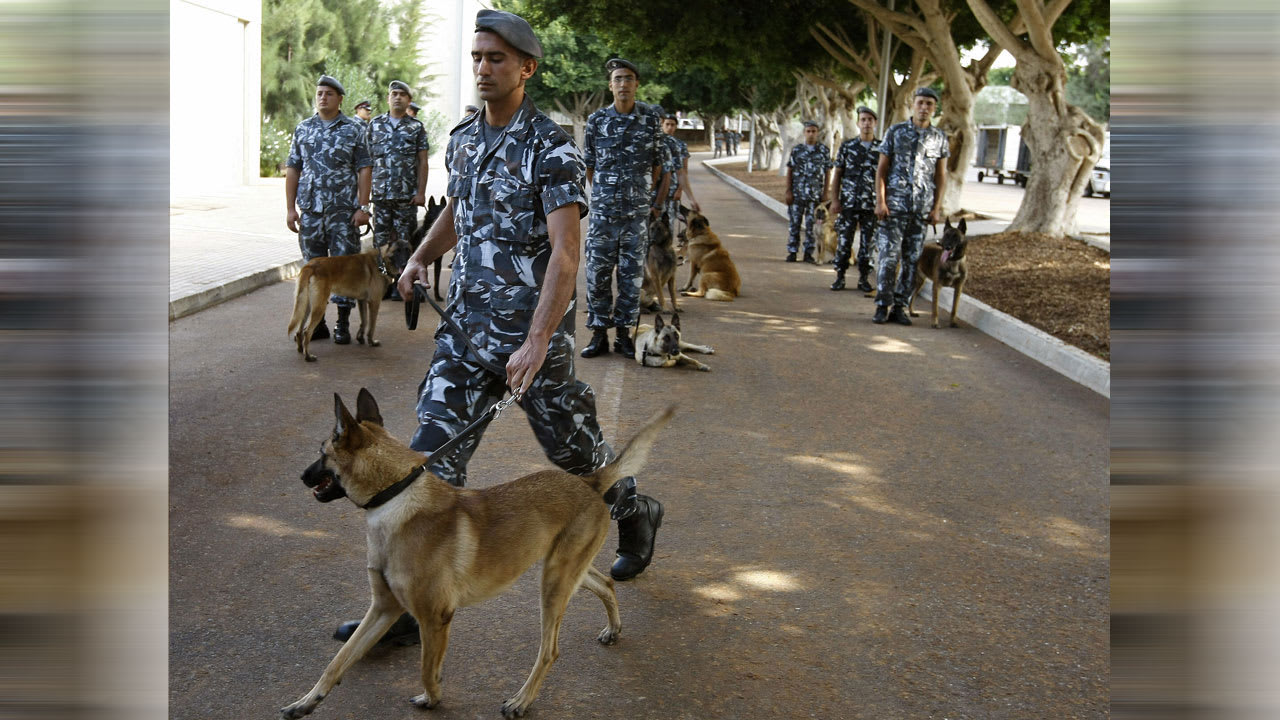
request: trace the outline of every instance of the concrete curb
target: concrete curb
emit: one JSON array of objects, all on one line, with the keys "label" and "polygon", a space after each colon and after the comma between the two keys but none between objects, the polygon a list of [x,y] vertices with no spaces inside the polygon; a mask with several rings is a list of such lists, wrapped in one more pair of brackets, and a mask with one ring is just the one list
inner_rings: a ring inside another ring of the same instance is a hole
[{"label": "concrete curb", "polygon": [[299,274],[304,261],[298,260],[251,274],[195,294],[169,301],[169,321],[186,316],[277,282],[294,278]]},{"label": "concrete curb", "polygon": [[[962,295],[957,316],[976,328],[1070,379],[1106,397],[1110,397],[1110,367],[1108,363],[967,295]],[[787,218],[787,206],[713,167],[725,159],[716,161],[702,161],[707,170],[723,181],[743,192],[782,217]],[[939,301],[940,323],[949,317],[952,288],[943,288]],[[928,281],[915,303],[932,302],[932,283]]]}]

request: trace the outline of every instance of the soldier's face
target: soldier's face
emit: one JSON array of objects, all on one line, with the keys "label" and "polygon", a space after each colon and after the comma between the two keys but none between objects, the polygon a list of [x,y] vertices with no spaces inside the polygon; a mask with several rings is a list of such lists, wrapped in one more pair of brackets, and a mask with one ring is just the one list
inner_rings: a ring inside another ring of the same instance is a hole
[{"label": "soldier's face", "polygon": [[524,81],[533,75],[537,65],[536,59],[530,58],[523,59],[518,51],[495,33],[484,31],[478,31],[473,36],[472,59],[474,76],[478,93],[484,101],[503,99],[523,85]]},{"label": "soldier's face", "polygon": [[867,113],[861,113],[858,117],[857,125],[861,133],[868,136],[873,135],[876,127],[876,121],[875,117]]},{"label": "soldier's face", "polygon": [[669,135],[674,135],[677,128],[677,122],[674,120],[664,120],[662,124],[662,128],[663,132]]},{"label": "soldier's face", "polygon": [[355,112],[361,119],[368,120],[371,115],[371,111],[366,107],[362,107]]},{"label": "soldier's face", "polygon": [[400,113],[406,112],[411,100],[410,96],[402,90],[396,89],[390,91],[388,95],[388,103],[390,108]]},{"label": "soldier's face", "polygon": [[927,122],[931,119],[935,112],[937,104],[935,100],[926,96],[915,96],[913,103],[913,114],[914,118],[918,124],[923,124]]},{"label": "soldier's face", "polygon": [[638,86],[638,80],[634,72],[627,68],[620,68],[612,71],[610,77],[610,89],[616,100],[626,101],[634,100]]},{"label": "soldier's face", "polygon": [[812,144],[816,142],[818,137],[818,128],[811,126],[806,126],[804,129],[804,136],[806,144]]},{"label": "soldier's face", "polygon": [[317,112],[331,112],[339,109],[341,102],[341,97],[335,89],[326,85],[317,87],[315,99]]}]

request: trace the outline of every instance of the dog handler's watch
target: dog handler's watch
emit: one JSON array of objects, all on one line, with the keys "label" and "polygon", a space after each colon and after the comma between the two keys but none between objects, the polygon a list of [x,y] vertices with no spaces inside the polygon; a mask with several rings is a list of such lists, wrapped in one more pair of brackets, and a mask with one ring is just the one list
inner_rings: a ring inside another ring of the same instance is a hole
[{"label": "dog handler's watch", "polygon": [[368,204],[358,206],[358,209],[366,214],[371,214],[370,207]]}]

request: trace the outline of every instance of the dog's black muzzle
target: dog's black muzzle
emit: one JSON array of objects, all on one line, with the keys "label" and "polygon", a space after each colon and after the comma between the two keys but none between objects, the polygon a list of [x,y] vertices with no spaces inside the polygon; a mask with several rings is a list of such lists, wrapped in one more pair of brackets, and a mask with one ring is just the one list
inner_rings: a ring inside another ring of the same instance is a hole
[{"label": "dog's black muzzle", "polygon": [[305,469],[301,477],[305,486],[312,489],[314,497],[323,504],[346,496],[345,490],[342,486],[337,475],[326,464],[327,457],[322,453],[321,457]]}]

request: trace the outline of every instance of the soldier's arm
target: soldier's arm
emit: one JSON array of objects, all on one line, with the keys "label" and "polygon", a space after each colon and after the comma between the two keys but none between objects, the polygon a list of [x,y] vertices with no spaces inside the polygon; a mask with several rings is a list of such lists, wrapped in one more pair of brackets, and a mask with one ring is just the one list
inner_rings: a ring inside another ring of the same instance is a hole
[{"label": "soldier's arm", "polygon": [[430,284],[429,265],[455,246],[458,240],[454,227],[454,198],[449,198],[446,206],[428,232],[424,240],[410,258],[397,283],[397,287],[402,297],[409,298],[413,292],[412,285],[416,281],[429,288]]},{"label": "soldier's arm", "polygon": [[886,199],[886,185],[887,175],[889,168],[889,155],[885,153],[881,153],[878,162],[875,181],[876,203],[876,216],[882,220],[889,216]]},{"label": "soldier's arm", "polygon": [[688,159],[686,157],[679,172],[680,188],[678,192],[689,195],[690,205],[695,211],[700,212],[700,207],[694,195],[689,181],[687,169]]},{"label": "soldier's arm", "polygon": [[792,187],[793,175],[791,166],[788,164],[787,173],[787,178],[785,196],[785,202],[789,205],[793,203],[794,197]]},{"label": "soldier's arm", "polygon": [[418,173],[416,194],[411,202],[415,205],[425,205],[425,189],[428,178],[428,149],[418,150],[417,157]]},{"label": "soldier's arm", "polygon": [[286,180],[285,184],[287,211],[286,223],[291,232],[298,232],[298,212],[296,208],[296,200],[300,174],[298,169],[293,167],[286,167]]},{"label": "soldier's arm", "polygon": [[580,255],[580,206],[576,203],[570,203],[554,210],[546,216],[551,252],[539,299],[526,340],[511,357],[506,366],[508,387],[523,393],[530,386],[545,360],[551,337],[562,321],[574,291]]},{"label": "soldier's arm", "polygon": [[933,207],[930,213],[929,220],[930,224],[935,224],[941,221],[943,196],[947,181],[946,158],[938,158],[935,169],[935,194]]},{"label": "soldier's arm", "polygon": [[653,214],[660,215],[669,191],[671,176],[670,172],[663,170],[661,174],[661,181],[658,190],[657,199],[652,209]]}]

